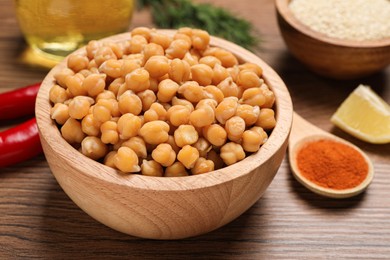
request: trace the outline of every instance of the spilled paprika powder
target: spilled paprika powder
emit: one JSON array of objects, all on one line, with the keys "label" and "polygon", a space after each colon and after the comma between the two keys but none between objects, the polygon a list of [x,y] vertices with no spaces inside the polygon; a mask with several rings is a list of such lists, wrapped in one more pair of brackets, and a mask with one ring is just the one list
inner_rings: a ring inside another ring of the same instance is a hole
[{"label": "spilled paprika powder", "polygon": [[364,181],[367,176],[369,168],[365,158],[354,148],[340,142],[324,139],[311,142],[299,150],[296,158],[298,168],[304,177],[322,187],[340,190],[354,188]]}]

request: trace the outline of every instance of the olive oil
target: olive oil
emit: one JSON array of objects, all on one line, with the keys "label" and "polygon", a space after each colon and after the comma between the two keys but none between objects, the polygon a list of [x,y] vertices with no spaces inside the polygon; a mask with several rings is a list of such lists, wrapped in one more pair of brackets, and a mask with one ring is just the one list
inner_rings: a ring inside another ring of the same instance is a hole
[{"label": "olive oil", "polygon": [[91,40],[98,39],[126,31],[130,24],[133,12],[134,4],[134,0],[101,0],[97,1],[85,0],[15,0],[16,12],[20,28],[23,33],[28,44],[34,49],[50,55],[59,56],[65,56],[71,52],[85,44]]}]

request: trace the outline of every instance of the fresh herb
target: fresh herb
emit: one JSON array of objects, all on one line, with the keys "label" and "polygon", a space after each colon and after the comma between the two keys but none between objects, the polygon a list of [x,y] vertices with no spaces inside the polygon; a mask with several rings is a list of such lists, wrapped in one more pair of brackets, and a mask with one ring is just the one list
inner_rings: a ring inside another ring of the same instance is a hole
[{"label": "fresh herb", "polygon": [[253,27],[248,21],[235,16],[230,12],[222,8],[214,6],[210,4],[199,3],[193,3],[189,0],[138,0],[138,4],[140,8],[148,6],[150,7],[153,21],[159,28],[171,28],[190,27],[202,29],[207,31],[211,34],[231,41],[245,48],[252,49],[259,43],[259,39],[253,35]]}]

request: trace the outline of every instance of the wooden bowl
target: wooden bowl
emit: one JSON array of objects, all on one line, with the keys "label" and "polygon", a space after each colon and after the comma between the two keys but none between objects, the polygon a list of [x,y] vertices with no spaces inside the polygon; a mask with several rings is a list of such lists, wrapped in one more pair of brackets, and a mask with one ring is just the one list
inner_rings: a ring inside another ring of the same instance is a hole
[{"label": "wooden bowl", "polygon": [[291,0],[276,0],[276,8],[278,24],[283,38],[291,53],[311,70],[320,75],[336,79],[354,79],[369,75],[379,71],[383,69],[390,64],[390,38],[385,38],[380,40],[362,41],[343,40],[329,37],[321,33],[312,30],[297,19],[288,6]]},{"label": "wooden bowl", "polygon": [[[66,59],[50,71],[44,80],[38,94],[36,106],[36,117],[43,149],[51,170],[61,187],[76,204],[93,218],[114,229],[138,237],[157,239],[176,239],[189,237],[205,233],[223,226],[239,216],[255,203],[263,194],[273,179],[285,155],[292,122],[292,102],[286,86],[277,74],[257,56],[234,44],[224,40],[212,37],[211,45],[222,47],[232,52],[242,61],[249,61],[259,64],[264,70],[264,78],[276,96],[276,117],[277,123],[268,140],[258,152],[233,165],[206,174],[183,177],[153,177],[134,174],[120,174],[114,169],[88,158],[75,149],[63,139],[57,126],[50,116],[49,91],[55,81],[53,75],[66,66]],[[104,41],[120,41],[130,38],[130,34],[126,33],[104,39]],[[172,35],[174,31],[160,30]]]}]

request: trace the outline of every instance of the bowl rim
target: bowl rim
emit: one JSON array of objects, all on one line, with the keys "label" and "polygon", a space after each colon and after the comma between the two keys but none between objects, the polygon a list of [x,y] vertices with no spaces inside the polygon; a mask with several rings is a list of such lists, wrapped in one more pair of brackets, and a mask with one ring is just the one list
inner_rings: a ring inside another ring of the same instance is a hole
[{"label": "bowl rim", "polygon": [[[51,105],[49,99],[49,90],[55,83],[54,74],[61,69],[66,67],[66,63],[69,55],[49,72],[44,79],[37,96],[36,105],[36,114],[37,124],[40,136],[52,149],[50,150],[56,151],[56,156],[60,156],[69,163],[70,157],[74,162],[71,166],[81,173],[97,180],[107,182],[117,185],[130,187],[136,189],[175,191],[206,188],[212,186],[220,185],[234,180],[240,178],[256,169],[260,164],[272,159],[272,156],[283,146],[287,147],[288,136],[291,130],[293,107],[291,97],[285,84],[279,76],[272,68],[256,55],[241,47],[229,41],[211,35],[210,45],[220,47],[228,50],[235,54],[239,60],[250,61],[260,65],[263,69],[263,77],[265,81],[275,94],[276,125],[269,137],[267,142],[263,145],[259,151],[232,165],[204,174],[179,177],[163,177],[145,176],[138,174],[122,174],[116,170],[99,162],[93,160],[85,156],[66,141],[61,135],[56,123],[51,119],[50,114]],[[98,41],[112,42],[116,42],[130,39],[130,33],[126,32],[105,38]],[[176,30],[163,30],[159,29],[158,31],[172,36]],[[84,52],[85,47],[83,47],[72,53]],[[225,169],[229,169],[229,174],[226,174]]]},{"label": "bowl rim", "polygon": [[296,30],[309,37],[315,39],[315,40],[342,47],[367,48],[373,48],[390,47],[390,37],[374,40],[370,40],[358,41],[346,39],[342,39],[330,37],[322,33],[316,31],[312,29],[308,26],[303,23],[293,14],[288,5],[292,0],[275,0],[275,4],[276,10],[280,16],[282,16],[285,21]]}]

